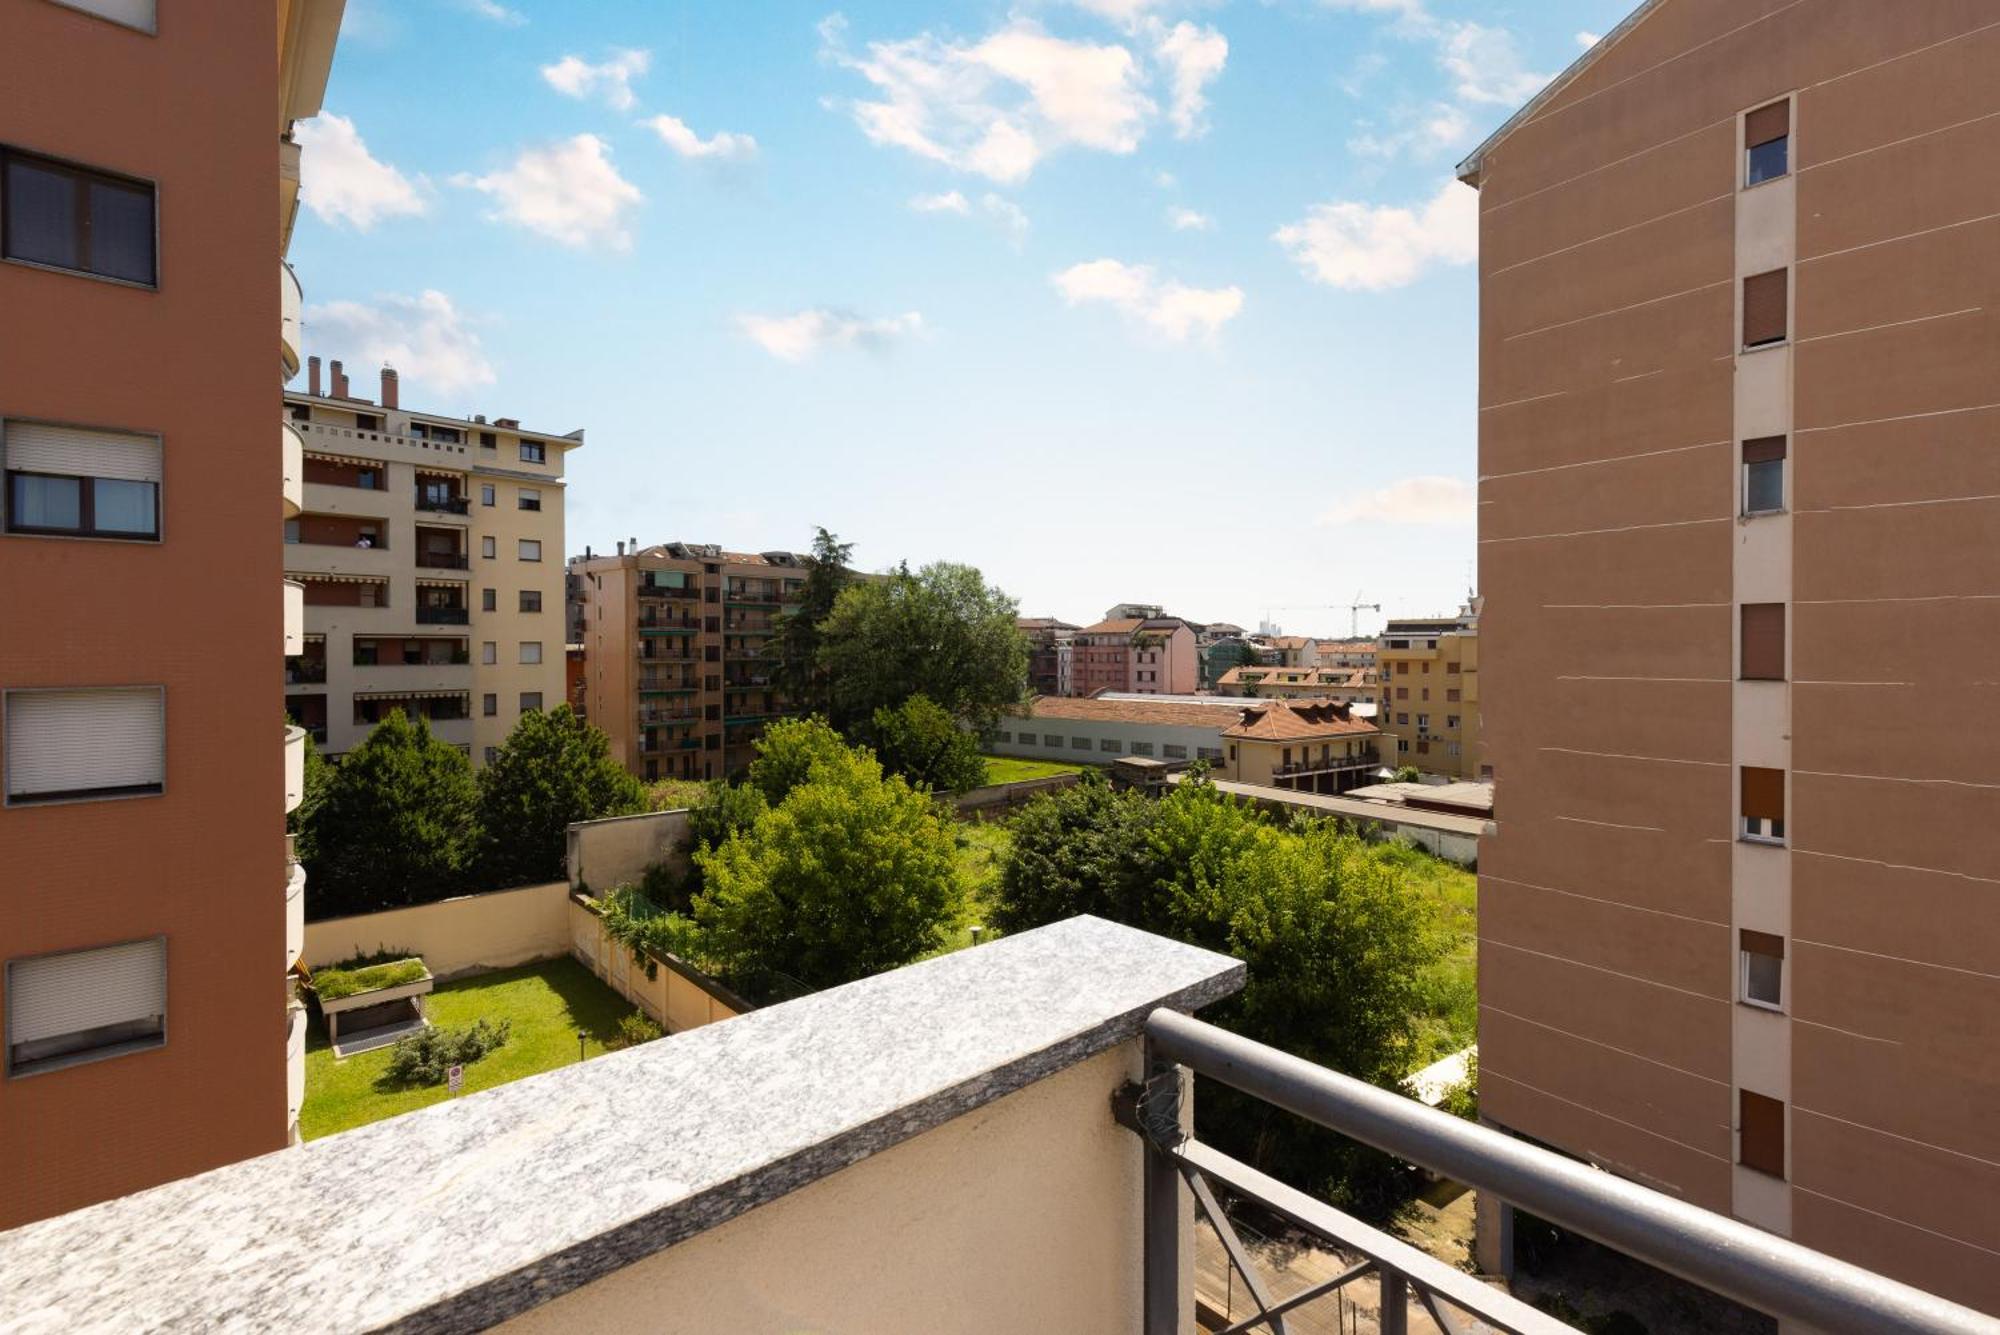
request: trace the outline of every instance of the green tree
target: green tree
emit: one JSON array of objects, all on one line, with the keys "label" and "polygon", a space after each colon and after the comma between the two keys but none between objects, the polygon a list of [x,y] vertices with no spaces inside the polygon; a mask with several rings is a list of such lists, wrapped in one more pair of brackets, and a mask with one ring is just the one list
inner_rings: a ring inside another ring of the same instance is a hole
[{"label": "green tree", "polygon": [[550,710],[525,711],[496,756],[479,775],[479,879],[486,888],[562,880],[565,876],[566,830],[570,823],[644,811],[645,797],[642,784],[611,756],[605,733],[579,718],[566,702]]},{"label": "green tree", "polygon": [[1097,769],[1086,770],[1078,783],[1036,799],[1017,813],[1011,824],[1013,837],[1001,869],[999,902],[992,917],[1002,932],[1013,933],[1085,913],[1143,928],[1147,922],[1150,891],[1159,881],[1149,836],[1161,805],[1132,792],[1115,792]]},{"label": "green tree", "polygon": [[823,761],[844,759],[849,751],[848,743],[821,717],[779,720],[768,726],[754,744],[756,755],[748,767],[747,783],[761,792],[767,804],[775,806],[783,802],[792,789],[806,781],[815,765]]},{"label": "green tree", "polygon": [[827,672],[831,721],[845,733],[865,729],[879,708],[896,706],[921,693],[982,735],[990,730],[1002,712],[1018,704],[1026,694],[1027,645],[1017,626],[1018,604],[969,566],[939,562],[912,573],[905,565],[887,578],[857,582],[841,593],[823,627],[819,662]]},{"label": "green tree", "polygon": [[816,988],[837,985],[911,962],[942,947],[963,914],[950,822],[930,799],[895,776],[885,777],[878,762],[866,750],[845,749],[815,761],[807,781],[796,785],[748,831],[738,833],[713,850],[697,853],[705,886],[693,904],[703,958],[730,978],[751,983],[783,974]]},{"label": "green tree", "polygon": [[855,578],[848,564],[853,548],[823,527],[817,530],[810,556],[806,558],[807,573],[798,605],[781,619],[768,649],[777,656],[772,668],[773,683],[792,709],[802,713],[826,713],[830,707],[826,673],[820,662],[823,624],[830,615],[840,594]]},{"label": "green tree", "polygon": [[974,736],[927,696],[918,693],[897,706],[876,709],[869,736],[885,769],[903,777],[913,785],[928,787],[937,792],[960,794],[985,784],[986,765]]},{"label": "green tree", "polygon": [[407,719],[400,710],[392,712],[334,769],[323,800],[313,818],[307,901],[311,917],[322,918],[430,902],[464,890],[476,845],[478,788],[468,759],[457,748],[433,737],[425,721]]}]

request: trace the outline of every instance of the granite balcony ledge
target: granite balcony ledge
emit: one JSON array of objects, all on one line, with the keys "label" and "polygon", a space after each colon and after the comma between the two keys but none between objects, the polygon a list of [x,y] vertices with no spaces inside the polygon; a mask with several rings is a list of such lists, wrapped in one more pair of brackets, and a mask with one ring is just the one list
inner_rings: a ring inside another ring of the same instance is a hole
[{"label": "granite balcony ledge", "polygon": [[36,1331],[115,1329],[460,1331],[484,1328],[608,1274],[1135,1037],[1152,1009],[1192,1010],[1237,991],[1244,977],[1240,961],[1084,916],[930,961],[0,1234],[0,1329]]}]

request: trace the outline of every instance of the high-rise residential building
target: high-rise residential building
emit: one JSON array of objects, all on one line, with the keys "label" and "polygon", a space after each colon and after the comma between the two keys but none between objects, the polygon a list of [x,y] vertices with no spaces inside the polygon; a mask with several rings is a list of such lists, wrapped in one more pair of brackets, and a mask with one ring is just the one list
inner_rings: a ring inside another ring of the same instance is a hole
[{"label": "high-rise residential building", "polygon": [[1478,615],[1476,603],[1454,618],[1389,620],[1378,644],[1377,722],[1383,733],[1384,763],[1394,767],[1412,765],[1427,773],[1467,779],[1485,778],[1490,770],[1483,753],[1480,716]]},{"label": "high-rise residential building", "polygon": [[1072,662],[1073,638],[1079,627],[1052,617],[1018,618],[1017,625],[1028,642],[1028,681],[1030,693],[1040,695],[1068,695]]},{"label": "high-rise residential building", "polygon": [[0,858],[11,893],[0,897],[0,1132],[11,1152],[0,1182],[0,1230],[286,1145],[303,1095],[304,1018],[289,984],[303,942],[303,873],[287,855],[282,817],[300,798],[304,734],[279,731],[279,654],[296,649],[297,592],[284,585],[268,506],[276,489],[289,516],[299,500],[291,437],[274,457],[267,442],[282,379],[298,368],[300,287],[283,262],[296,204],[297,156],[291,122],[318,112],[341,19],[341,0],[233,5],[168,22],[151,0],[0,0],[0,307],[8,331],[0,350],[0,722]]},{"label": "high-rise residential building", "polygon": [[1668,0],[1645,4],[1516,115],[1460,169],[1481,191],[1481,583],[1487,599],[1487,753],[1496,772],[1498,829],[1480,855],[1481,1113],[1497,1123],[1703,1205],[1973,1305],[2000,1313],[2000,801],[1994,766],[1995,643],[2000,641],[2000,393],[2000,170],[2000,11],[1984,0],[1889,5],[1778,0]]},{"label": "high-rise residential building", "polygon": [[580,608],[585,684],[590,721],[608,735],[613,755],[643,779],[719,779],[741,772],[754,756],[752,744],[768,722],[787,714],[787,705],[773,684],[770,645],[781,618],[799,603],[807,575],[806,558],[783,550],[752,554],[725,551],[717,545],[675,542],[632,551],[622,542],[613,556],[587,554],[568,563]]},{"label": "high-rise residential building", "polygon": [[395,370],[382,369],[379,402],[354,396],[340,361],[331,362],[326,386],[313,357],[306,391],[285,394],[286,424],[303,454],[303,509],[284,524],[286,577],[303,586],[305,645],[287,667],[286,710],[332,755],[351,750],[392,710],[427,719],[432,732],[484,765],[527,711],[553,707],[567,698],[563,475],[567,453],[583,444],[582,430],[560,435],[526,429],[515,419],[456,418],[402,408]]},{"label": "high-rise residential building", "polygon": [[[1109,618],[1075,632],[1072,638],[1071,694],[1087,697],[1104,690],[1150,694],[1192,694],[1198,685],[1199,667],[1195,633],[1191,625],[1180,618],[1155,615]],[[1122,605],[1113,611],[1129,610],[1135,605]],[[1157,614],[1158,608],[1141,608]]]}]

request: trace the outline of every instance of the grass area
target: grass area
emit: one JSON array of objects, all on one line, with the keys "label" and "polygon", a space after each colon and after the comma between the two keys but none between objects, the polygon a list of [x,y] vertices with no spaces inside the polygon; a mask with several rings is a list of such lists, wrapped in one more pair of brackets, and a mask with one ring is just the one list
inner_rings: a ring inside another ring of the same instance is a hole
[{"label": "grass area", "polygon": [[[434,1026],[463,1026],[479,1019],[511,1021],[511,1034],[506,1045],[466,1068],[464,1087],[470,1093],[578,1061],[578,1031],[586,1033],[585,1053],[597,1056],[618,1036],[619,1021],[636,1010],[574,959],[563,957],[439,984],[428,999],[427,1011]],[[316,1022],[309,1033],[306,1060],[306,1098],[301,1114],[301,1135],[311,1140],[438,1102],[450,1097],[445,1085],[404,1087],[385,1078],[390,1052],[387,1047],[337,1061],[326,1041],[323,1026]]]},{"label": "grass area", "polygon": [[715,783],[711,781],[676,779],[664,779],[646,784],[647,810],[653,812],[681,809],[695,805]]},{"label": "grass area", "polygon": [[1419,1025],[1417,1057],[1413,1069],[1461,1049],[1475,1041],[1477,1022],[1477,890],[1475,873],[1459,865],[1405,845],[1383,845],[1380,855],[1397,870],[1408,890],[1436,901],[1439,921],[1453,942],[1444,958],[1425,972],[1427,1003]]},{"label": "grass area", "polygon": [[986,763],[986,784],[995,785],[1048,777],[1060,774],[1082,772],[1087,766],[1078,764],[1013,757],[988,756],[983,757]]},{"label": "grass area", "polygon": [[1004,823],[966,821],[955,824],[956,859],[965,902],[965,920],[956,930],[947,951],[971,945],[970,927],[977,924],[991,928],[993,910],[998,900],[1001,864],[1012,843],[1012,829]]},{"label": "grass area", "polygon": [[428,971],[421,959],[408,958],[352,969],[340,968],[323,969],[315,973],[312,980],[313,990],[322,1001],[340,1000],[365,992],[409,984],[428,976]]}]

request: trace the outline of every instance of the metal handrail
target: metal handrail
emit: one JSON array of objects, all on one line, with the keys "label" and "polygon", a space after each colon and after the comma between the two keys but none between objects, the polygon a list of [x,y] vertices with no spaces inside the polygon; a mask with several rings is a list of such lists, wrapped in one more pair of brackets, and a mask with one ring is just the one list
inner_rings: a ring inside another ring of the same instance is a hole
[{"label": "metal handrail", "polygon": [[[1178,1013],[1159,1009],[1145,1023],[1151,1052],[1158,1061],[1176,1063],[1384,1152],[1500,1198],[1688,1281],[1774,1316],[1795,1320],[1830,1335],[1892,1331],[1950,1335],[2000,1335],[2000,1320],[1576,1161]],[[1226,1158],[1193,1144],[1160,1148],[1253,1197],[1272,1180],[1245,1181]],[[1366,1227],[1314,1201],[1313,1205],[1356,1229]],[[1298,1217],[1285,1203],[1266,1200],[1274,1209]],[[1195,1150],[1207,1151],[1217,1162],[1205,1164]]]}]

